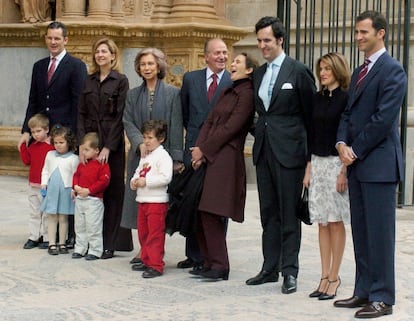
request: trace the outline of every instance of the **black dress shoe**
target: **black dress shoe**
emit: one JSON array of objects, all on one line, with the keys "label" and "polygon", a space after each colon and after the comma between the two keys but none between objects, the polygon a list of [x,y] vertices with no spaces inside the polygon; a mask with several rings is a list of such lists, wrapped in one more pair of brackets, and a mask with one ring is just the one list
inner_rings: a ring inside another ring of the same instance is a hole
[{"label": "black dress shoe", "polygon": [[200,272],[200,274],[199,275],[207,279],[218,280],[222,279],[223,280],[228,280],[229,270],[217,270],[211,269],[209,270]]},{"label": "black dress shoe", "polygon": [[192,267],[194,268],[190,270],[189,273],[194,276],[201,276],[202,271],[203,272],[206,272],[210,270],[210,268],[197,266],[196,267]]},{"label": "black dress shoe", "polygon": [[246,282],[247,285],[258,285],[270,282],[278,282],[278,278],[279,278],[278,272],[271,272],[263,270],[256,275],[256,276],[249,279]]},{"label": "black dress shoe", "polygon": [[357,296],[353,296],[353,297],[346,299],[342,300],[338,300],[334,302],[334,306],[337,307],[348,308],[352,308],[363,307],[369,303],[368,299],[366,298],[361,298]]},{"label": "black dress shoe", "polygon": [[133,264],[142,263],[141,259],[137,257],[135,257],[128,263]]},{"label": "black dress shoe", "polygon": [[73,253],[72,254],[72,259],[78,259],[83,258],[83,255],[79,253],[75,252]]},{"label": "black dress shoe", "polygon": [[287,275],[289,276],[285,276],[284,279],[282,286],[282,293],[287,294],[293,293],[296,292],[297,288],[297,282],[296,277],[295,277],[291,275]]},{"label": "black dress shoe", "polygon": [[91,261],[94,260],[98,260],[99,258],[99,257],[92,254],[88,254],[85,256],[85,260]]},{"label": "black dress shoe", "polygon": [[114,251],[112,250],[106,250],[108,249],[104,250],[103,255],[102,253],[101,259],[109,259],[114,257]]},{"label": "black dress shoe", "polygon": [[355,318],[375,318],[386,315],[390,315],[393,313],[393,309],[391,305],[388,305],[383,302],[371,302],[361,309],[356,312],[355,314]]},{"label": "black dress shoe", "polygon": [[180,261],[177,263],[177,268],[186,269],[184,268],[189,268],[193,267],[195,263],[192,259],[188,258],[187,259]]},{"label": "black dress shoe", "polygon": [[142,262],[134,264],[131,267],[132,270],[135,271],[145,271],[147,268],[147,266]]},{"label": "black dress shoe", "polygon": [[148,268],[142,273],[142,277],[145,278],[152,278],[157,277],[162,275],[162,273],[152,268]]},{"label": "black dress shoe", "polygon": [[49,243],[50,242],[39,242],[38,247],[40,249],[48,249]]},{"label": "black dress shoe", "polygon": [[69,249],[73,249],[75,244],[75,237],[72,236],[68,238],[66,242],[66,247]]},{"label": "black dress shoe", "polygon": [[28,239],[24,245],[23,248],[26,249],[31,249],[36,247],[40,244],[39,243],[38,241],[34,241],[30,239]]}]

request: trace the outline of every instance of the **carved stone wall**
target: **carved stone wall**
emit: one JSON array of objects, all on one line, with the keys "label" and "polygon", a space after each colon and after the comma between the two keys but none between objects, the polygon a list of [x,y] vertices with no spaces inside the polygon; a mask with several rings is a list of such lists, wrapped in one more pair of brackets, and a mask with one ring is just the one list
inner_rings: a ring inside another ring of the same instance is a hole
[{"label": "carved stone wall", "polygon": [[[230,22],[224,19],[224,13],[222,4],[220,14],[216,14],[215,3],[223,3],[217,0],[202,0],[198,1],[178,0],[90,0],[87,9],[85,0],[56,0],[56,19],[67,24],[69,41],[66,47],[69,53],[82,59],[89,66],[92,60],[91,45],[97,39],[104,36],[110,36],[120,48],[120,55],[123,71],[130,81],[130,86],[134,87],[141,83],[141,78],[135,73],[133,63],[136,55],[140,49],[150,46],[157,47],[165,52],[169,66],[166,81],[180,88],[183,74],[187,71],[205,67],[203,50],[204,42],[209,38],[220,37],[227,43],[231,54],[232,45],[246,35],[247,31],[242,28],[232,26]],[[35,61],[48,55],[44,42],[44,33],[49,21],[40,22],[22,21],[19,5],[13,0],[3,0],[0,5],[0,59],[9,63],[0,65],[0,73],[9,75],[9,79],[0,89],[0,110],[2,114],[0,121],[0,174],[18,174],[25,175],[27,171],[19,159],[16,145],[20,135],[20,130],[27,104],[32,66]]]}]

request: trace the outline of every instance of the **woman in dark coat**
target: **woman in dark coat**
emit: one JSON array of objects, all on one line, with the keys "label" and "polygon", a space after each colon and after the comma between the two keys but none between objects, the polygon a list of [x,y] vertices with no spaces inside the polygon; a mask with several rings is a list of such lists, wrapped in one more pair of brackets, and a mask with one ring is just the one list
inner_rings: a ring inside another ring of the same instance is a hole
[{"label": "woman in dark coat", "polygon": [[[80,99],[78,114],[78,137],[82,138],[87,132],[97,132],[100,140],[100,153],[98,158],[100,162],[109,164],[111,175],[110,183],[104,194],[104,208],[103,233],[104,251],[101,259],[113,258],[115,250],[131,251],[133,247],[131,231],[120,226],[124,193],[125,150],[124,131],[122,120],[126,96],[129,89],[128,78],[119,72],[118,48],[112,40],[107,38],[101,38],[92,46],[93,62],[90,75],[86,80]],[[85,163],[82,153],[80,153],[80,161]]]},{"label": "woman in dark coat", "polygon": [[253,58],[243,53],[235,57],[231,65],[231,78],[234,86],[223,91],[204,124],[196,142],[196,147],[192,148],[192,164],[196,170],[204,161],[206,165],[206,170],[202,193],[198,209],[199,213],[197,232],[197,238],[204,260],[203,270],[193,270],[189,273],[207,278],[228,280],[229,264],[225,234],[225,218],[230,218],[237,222],[243,222],[246,193],[246,174],[244,156],[244,147],[246,135],[252,124],[254,113],[253,87],[250,78],[257,63]]}]

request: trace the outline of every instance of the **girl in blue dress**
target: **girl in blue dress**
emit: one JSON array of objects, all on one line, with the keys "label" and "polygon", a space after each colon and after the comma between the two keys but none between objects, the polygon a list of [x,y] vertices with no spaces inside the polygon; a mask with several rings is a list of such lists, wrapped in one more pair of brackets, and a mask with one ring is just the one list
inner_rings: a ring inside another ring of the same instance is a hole
[{"label": "girl in blue dress", "polygon": [[[72,191],[72,181],[74,172],[75,172],[79,162],[78,156],[74,154],[76,147],[76,142],[75,137],[69,128],[59,125],[55,125],[51,131],[51,141],[55,148],[55,150],[48,152],[42,172],[41,181],[42,190],[46,192],[41,206],[41,210],[48,214],[48,229],[49,245],[48,252],[50,255],[65,254],[69,253],[65,243],[68,231],[68,215],[74,215],[74,204],[71,193]],[[59,243],[56,245],[56,236],[59,225]]]}]

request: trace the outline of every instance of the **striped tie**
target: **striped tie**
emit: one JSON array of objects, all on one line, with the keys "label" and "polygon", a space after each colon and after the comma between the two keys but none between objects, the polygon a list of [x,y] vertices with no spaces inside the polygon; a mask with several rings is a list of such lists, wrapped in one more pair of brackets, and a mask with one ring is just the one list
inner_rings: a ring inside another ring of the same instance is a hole
[{"label": "striped tie", "polygon": [[367,58],[366,58],[358,75],[357,84],[356,82],[356,87],[358,90],[362,82],[365,78],[368,72],[368,66],[370,62],[371,61]]}]

